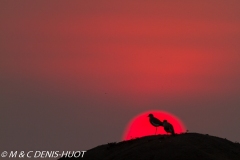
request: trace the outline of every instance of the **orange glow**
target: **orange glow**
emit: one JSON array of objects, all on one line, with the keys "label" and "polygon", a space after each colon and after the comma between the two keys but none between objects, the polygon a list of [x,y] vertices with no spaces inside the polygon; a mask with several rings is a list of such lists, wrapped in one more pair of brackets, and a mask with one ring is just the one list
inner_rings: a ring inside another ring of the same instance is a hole
[{"label": "orange glow", "polygon": [[[123,136],[124,141],[125,140],[128,140],[133,138],[151,135],[154,135],[155,133],[155,127],[150,124],[148,116],[151,113],[157,118],[162,121],[165,120],[166,120],[173,125],[176,134],[177,133],[181,133],[186,131],[185,127],[181,120],[174,115],[170,113],[164,111],[152,110],[140,114],[134,117],[129,123],[127,127]],[[158,127],[157,134],[166,134],[166,133],[163,128],[164,127]]]}]

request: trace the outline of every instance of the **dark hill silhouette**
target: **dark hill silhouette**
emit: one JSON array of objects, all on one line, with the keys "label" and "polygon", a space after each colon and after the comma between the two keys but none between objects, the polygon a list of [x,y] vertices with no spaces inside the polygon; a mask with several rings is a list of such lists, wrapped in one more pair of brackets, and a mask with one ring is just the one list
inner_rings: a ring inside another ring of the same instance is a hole
[{"label": "dark hill silhouette", "polygon": [[[240,143],[234,143],[226,139],[220,138],[213,136],[206,135],[195,133],[186,133],[173,136],[167,135],[145,136],[147,137],[137,138],[132,140],[124,141],[117,143],[109,143],[104,145],[98,146],[94,148],[89,150],[85,153],[83,158],[78,158],[76,159],[89,160],[240,160]],[[71,159],[69,158],[61,158],[61,160],[66,159]]]}]

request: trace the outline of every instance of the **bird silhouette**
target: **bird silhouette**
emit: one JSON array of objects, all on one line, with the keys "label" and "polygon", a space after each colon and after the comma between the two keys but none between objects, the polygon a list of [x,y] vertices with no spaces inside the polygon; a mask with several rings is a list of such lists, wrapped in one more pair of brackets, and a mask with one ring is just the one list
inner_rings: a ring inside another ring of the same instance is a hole
[{"label": "bird silhouette", "polygon": [[172,133],[170,134],[175,135],[174,129],[172,125],[173,124],[171,124],[166,120],[164,120],[163,123],[164,130],[168,133]]},{"label": "bird silhouette", "polygon": [[150,123],[155,127],[156,127],[156,129],[155,136],[157,132],[157,127],[162,126],[163,126],[163,122],[160,121],[160,120],[153,116],[153,114],[150,114],[148,115]]}]

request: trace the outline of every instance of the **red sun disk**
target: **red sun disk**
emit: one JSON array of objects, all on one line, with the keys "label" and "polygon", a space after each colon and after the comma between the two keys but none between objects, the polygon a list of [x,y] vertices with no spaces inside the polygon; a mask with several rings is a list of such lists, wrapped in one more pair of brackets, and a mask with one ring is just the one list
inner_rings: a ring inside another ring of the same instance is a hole
[{"label": "red sun disk", "polygon": [[[155,135],[156,128],[150,124],[148,115],[151,113],[157,118],[162,121],[165,120],[166,120],[173,125],[176,134],[177,133],[181,133],[186,131],[185,127],[181,120],[174,115],[170,113],[164,111],[152,110],[150,111],[144,112],[134,117],[129,123],[125,130],[125,132],[123,136],[123,140],[128,140],[134,138],[151,135]],[[166,131],[162,128],[164,127],[158,127],[157,130],[157,134],[166,134]]]}]

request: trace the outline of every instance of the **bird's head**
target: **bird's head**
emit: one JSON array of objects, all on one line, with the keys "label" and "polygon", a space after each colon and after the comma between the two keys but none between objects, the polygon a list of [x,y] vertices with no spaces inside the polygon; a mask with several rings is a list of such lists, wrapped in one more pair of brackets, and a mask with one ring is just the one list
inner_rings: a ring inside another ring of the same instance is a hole
[{"label": "bird's head", "polygon": [[164,120],[162,121],[166,123],[167,121],[168,120]]},{"label": "bird's head", "polygon": [[149,114],[148,117],[153,117],[153,114]]}]

